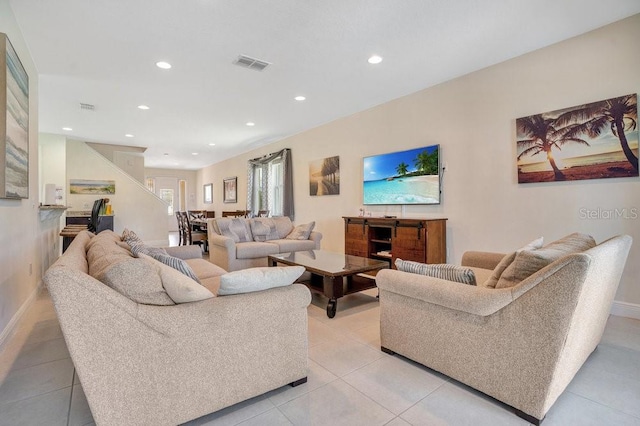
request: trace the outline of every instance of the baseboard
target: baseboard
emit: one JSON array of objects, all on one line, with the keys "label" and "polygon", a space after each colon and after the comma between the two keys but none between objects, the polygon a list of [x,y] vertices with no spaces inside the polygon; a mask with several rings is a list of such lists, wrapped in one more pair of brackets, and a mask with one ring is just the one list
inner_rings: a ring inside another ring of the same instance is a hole
[{"label": "baseboard", "polygon": [[618,316],[626,317],[640,320],[640,305],[624,302],[614,301],[611,310],[611,315]]},{"label": "baseboard", "polygon": [[7,325],[4,329],[0,334],[0,352],[2,352],[5,344],[13,334],[22,317],[27,310],[35,300],[41,289],[42,285],[42,280],[39,283],[29,296],[27,299],[13,316]]}]

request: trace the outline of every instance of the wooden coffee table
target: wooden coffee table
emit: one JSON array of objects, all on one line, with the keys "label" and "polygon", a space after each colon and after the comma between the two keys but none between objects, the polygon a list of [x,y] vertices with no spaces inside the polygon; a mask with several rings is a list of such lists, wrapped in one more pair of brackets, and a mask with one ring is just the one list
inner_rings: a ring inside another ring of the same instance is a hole
[{"label": "wooden coffee table", "polygon": [[389,262],[322,250],[309,250],[268,256],[269,266],[275,266],[281,264],[292,266],[303,266],[311,275],[310,281],[304,283],[313,291],[324,294],[329,299],[326,310],[328,318],[334,318],[337,308],[337,299],[345,295],[376,287],[375,279],[356,274],[372,273],[389,267]]}]

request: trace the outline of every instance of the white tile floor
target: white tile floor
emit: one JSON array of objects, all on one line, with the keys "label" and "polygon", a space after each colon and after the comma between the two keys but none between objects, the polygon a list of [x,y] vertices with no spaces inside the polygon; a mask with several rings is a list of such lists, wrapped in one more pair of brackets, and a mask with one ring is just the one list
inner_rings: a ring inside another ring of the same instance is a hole
[{"label": "white tile floor", "polygon": [[[287,386],[193,421],[189,425],[449,425],[527,425],[499,403],[457,382],[401,357],[384,354],[379,349],[379,307],[373,290],[339,299],[337,317],[328,319],[325,313],[326,300],[317,295],[309,309],[309,374],[307,383],[294,388]],[[70,359],[48,294],[44,290],[25,315],[17,330],[0,353],[0,425],[93,425],[93,419]],[[640,321],[611,316],[601,344],[548,414],[543,425],[640,425]]]}]

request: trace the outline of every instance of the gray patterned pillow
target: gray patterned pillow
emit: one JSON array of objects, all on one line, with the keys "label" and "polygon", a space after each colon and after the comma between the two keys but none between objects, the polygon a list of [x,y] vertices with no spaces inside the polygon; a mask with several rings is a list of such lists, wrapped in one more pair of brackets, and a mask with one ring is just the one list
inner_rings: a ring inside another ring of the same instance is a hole
[{"label": "gray patterned pillow", "polygon": [[398,258],[395,262],[396,268],[400,271],[429,276],[436,278],[457,282],[470,285],[476,285],[475,273],[469,268],[448,264],[427,264],[416,262],[403,260]]},{"label": "gray patterned pillow", "polygon": [[308,240],[311,233],[315,225],[315,220],[307,224],[302,224],[295,227],[285,238],[295,240]]},{"label": "gray patterned pillow", "polygon": [[140,257],[140,253],[146,255],[175,269],[199,283],[200,281],[192,269],[184,260],[171,256],[162,248],[151,247],[141,243],[134,243],[130,250],[135,257]]},{"label": "gray patterned pillow", "polygon": [[237,243],[240,242],[244,242],[253,241],[250,228],[247,222],[244,218],[220,218],[213,222],[214,230],[221,235],[231,238]]},{"label": "gray patterned pillow", "polygon": [[253,240],[256,241],[261,242],[279,239],[279,236],[277,230],[276,225],[274,220],[269,218],[255,218],[250,221],[251,232],[253,235]]}]

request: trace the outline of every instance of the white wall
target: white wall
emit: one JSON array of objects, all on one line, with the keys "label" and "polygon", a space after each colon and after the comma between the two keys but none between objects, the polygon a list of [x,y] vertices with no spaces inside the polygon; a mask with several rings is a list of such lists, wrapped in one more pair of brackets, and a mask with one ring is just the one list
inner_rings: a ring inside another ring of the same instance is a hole
[{"label": "white wall", "polygon": [[202,202],[202,188],[197,186],[197,171],[193,170],[172,169],[152,168],[145,168],[145,178],[171,177],[180,180],[185,180],[187,185],[186,192],[186,210],[194,210],[199,209],[198,201]]},{"label": "white wall", "polygon": [[[131,229],[147,243],[155,245],[168,245],[167,204],[150,192],[144,186],[87,145],[85,142],[67,139],[66,150],[66,182],[67,204],[70,210],[90,210],[96,198],[109,198],[114,212],[114,231],[120,233],[126,228]],[[108,180],[114,180],[116,185],[115,194],[109,195],[87,195],[69,194],[69,179]]]},{"label": "white wall", "polygon": [[[412,206],[406,208],[406,217],[447,217],[448,261],[458,263],[465,250],[510,251],[542,234],[548,242],[575,231],[589,233],[599,241],[617,234],[631,234],[635,240],[616,299],[640,306],[640,219],[581,219],[580,209],[640,208],[640,182],[638,178],[612,179],[518,185],[516,172],[515,118],[637,92],[640,87],[640,14],[592,32],[413,94],[322,126],[203,169],[198,174],[198,185],[213,182],[215,211],[241,209],[245,207],[247,159],[288,147],[292,149],[296,217],[295,222],[302,223],[315,220],[317,229],[323,233],[323,248],[338,251],[344,250],[342,215],[356,215],[362,204],[362,157],[438,143],[449,169],[444,176],[443,203],[438,206]],[[308,187],[308,167],[311,160],[340,155],[341,195],[310,197]],[[222,178],[238,175],[238,204],[222,204]],[[375,215],[386,214],[400,215],[401,207],[370,206]]]},{"label": "white wall", "polygon": [[42,277],[40,249],[42,230],[38,212],[39,196],[38,157],[38,76],[35,66],[9,4],[8,0],[0,0],[0,32],[7,34],[29,77],[29,199],[11,200],[0,199],[0,346],[10,333],[22,313],[28,305],[29,300],[34,296]]}]

